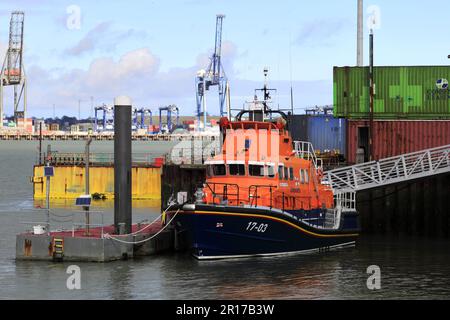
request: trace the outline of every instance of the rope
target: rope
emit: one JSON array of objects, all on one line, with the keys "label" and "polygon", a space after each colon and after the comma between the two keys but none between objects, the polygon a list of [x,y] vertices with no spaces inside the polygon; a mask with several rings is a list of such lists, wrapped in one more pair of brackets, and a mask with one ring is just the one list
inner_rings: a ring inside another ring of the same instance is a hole
[{"label": "rope", "polygon": [[138,241],[127,241],[115,238],[109,234],[105,234],[104,237],[107,239],[115,240],[116,241],[127,244],[138,244],[146,242],[150,240],[151,240],[157,236],[163,231],[167,228],[177,215],[180,210],[179,208],[177,211],[167,224],[160,230],[152,236],[146,239],[145,239]]},{"label": "rope", "polygon": [[147,225],[141,229],[138,230],[134,232],[129,234],[117,235],[119,237],[133,236],[136,235],[145,230],[148,228],[159,219],[164,216],[163,222],[165,223],[165,217],[167,210],[169,210],[173,204],[172,204],[164,211],[155,219]]}]

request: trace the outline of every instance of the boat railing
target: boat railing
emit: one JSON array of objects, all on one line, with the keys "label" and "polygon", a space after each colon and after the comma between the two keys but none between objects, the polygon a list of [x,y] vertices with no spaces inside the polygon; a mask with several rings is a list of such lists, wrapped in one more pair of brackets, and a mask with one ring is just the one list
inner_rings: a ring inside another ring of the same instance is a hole
[{"label": "boat railing", "polygon": [[[239,187],[240,186],[236,184],[220,183],[216,183],[209,182],[205,183],[205,185],[211,192],[213,196],[213,202],[216,198],[220,201],[228,201],[230,197],[235,197],[236,199],[237,204],[239,204],[240,194]],[[236,192],[234,193],[230,193],[229,187],[231,187],[231,189],[235,188]],[[219,185],[221,188],[222,186],[221,190],[218,190]]]},{"label": "boat railing", "polygon": [[257,192],[263,189],[269,189],[270,199],[269,198],[270,204],[270,208],[274,207],[273,206],[273,189],[276,189],[276,186],[270,185],[250,185],[248,189],[248,199],[250,206],[254,206],[257,207],[258,205],[258,201],[261,197],[261,194]]},{"label": "boat railing", "polygon": [[312,161],[316,169],[320,169],[324,166],[323,165],[322,159],[318,158],[317,157],[313,146],[312,143],[303,141],[294,141],[294,152],[296,153],[297,157],[307,160]]},{"label": "boat railing", "polygon": [[356,211],[356,192],[352,191],[346,191],[344,192],[335,192],[334,196],[335,206],[338,210],[347,211]]}]

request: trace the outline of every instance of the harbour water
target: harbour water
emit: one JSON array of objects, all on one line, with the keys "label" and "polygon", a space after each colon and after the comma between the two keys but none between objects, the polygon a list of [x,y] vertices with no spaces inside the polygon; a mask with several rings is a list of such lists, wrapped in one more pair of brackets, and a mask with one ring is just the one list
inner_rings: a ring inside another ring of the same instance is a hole
[{"label": "harbour water", "polygon": [[[45,212],[34,207],[43,205],[32,200],[32,185],[29,180],[36,157],[37,143],[26,141],[0,141],[0,299],[255,299],[450,299],[450,240],[445,240],[399,237],[362,236],[355,248],[318,254],[208,262],[198,261],[183,253],[172,253],[163,255],[109,263],[78,263],[81,270],[81,290],[70,290],[66,287],[68,263],[58,263],[15,261],[15,235],[31,227],[23,222],[45,221]],[[54,214],[52,222],[53,228],[66,227],[74,221],[83,223],[83,217],[70,201],[53,202]],[[159,203],[155,201],[134,201],[133,221],[152,220],[159,216]],[[174,143],[134,142],[133,152],[166,153]],[[367,268],[373,264],[381,268],[381,290],[371,290],[367,289]],[[102,214],[105,222],[113,222],[113,202],[97,202],[97,213],[93,213],[94,221],[99,222]],[[52,142],[52,149],[67,152],[84,152],[84,142]],[[92,152],[112,152],[113,142],[93,142]]]}]

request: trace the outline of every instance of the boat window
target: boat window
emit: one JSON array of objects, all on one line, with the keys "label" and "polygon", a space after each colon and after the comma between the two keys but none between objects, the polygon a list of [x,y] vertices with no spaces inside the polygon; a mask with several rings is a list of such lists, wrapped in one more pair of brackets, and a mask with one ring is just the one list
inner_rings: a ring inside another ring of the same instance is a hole
[{"label": "boat window", "polygon": [[267,173],[268,177],[273,178],[275,177],[275,167],[272,165],[268,165],[267,168]]},{"label": "boat window", "polygon": [[284,179],[287,180],[289,179],[289,169],[286,167],[284,167]]},{"label": "boat window", "polygon": [[229,171],[230,175],[237,176],[244,176],[245,174],[245,165],[243,164],[230,164],[229,167]]},{"label": "boat window", "polygon": [[249,175],[254,176],[260,177],[264,176],[264,166],[260,165],[249,165]]},{"label": "boat window", "polygon": [[278,166],[278,177],[280,180],[283,179],[283,166]]},{"label": "boat window", "polygon": [[207,165],[206,168],[206,172],[208,177],[214,176],[213,175],[213,170],[211,165]]},{"label": "boat window", "polygon": [[301,184],[304,184],[305,182],[305,177],[304,170],[302,169],[300,169],[300,180]]},{"label": "boat window", "polygon": [[212,165],[208,167],[210,167],[209,171],[209,175],[212,176],[222,176],[226,175],[226,166],[223,164],[218,164],[216,165]]},{"label": "boat window", "polygon": [[309,171],[308,170],[304,170],[305,176],[305,183],[309,183]]},{"label": "boat window", "polygon": [[290,176],[290,180],[294,180],[294,170],[291,166],[289,169]]}]

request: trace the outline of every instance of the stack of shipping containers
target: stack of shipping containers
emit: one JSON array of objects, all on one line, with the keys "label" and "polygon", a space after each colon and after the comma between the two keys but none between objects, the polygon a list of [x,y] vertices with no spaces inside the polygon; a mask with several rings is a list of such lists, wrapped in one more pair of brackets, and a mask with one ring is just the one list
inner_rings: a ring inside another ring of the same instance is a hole
[{"label": "stack of shipping containers", "polygon": [[[375,92],[374,101],[374,110],[373,155],[375,160],[435,147],[450,144],[450,93],[449,89],[450,71],[450,66],[415,66],[411,67],[374,67]],[[369,67],[334,67],[334,117],[347,120],[346,145],[346,159],[349,164],[356,163],[357,148],[365,150],[365,160],[368,160],[369,132]]]},{"label": "stack of shipping containers", "polygon": [[345,156],[346,140],[346,120],[335,118],[330,109],[330,113],[326,110],[315,113],[308,113],[304,115],[295,115],[290,117],[290,123],[291,135],[295,141],[306,141],[311,142],[316,153],[323,155],[329,153]]}]

